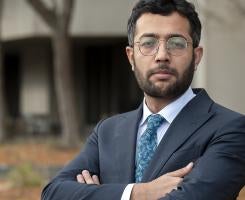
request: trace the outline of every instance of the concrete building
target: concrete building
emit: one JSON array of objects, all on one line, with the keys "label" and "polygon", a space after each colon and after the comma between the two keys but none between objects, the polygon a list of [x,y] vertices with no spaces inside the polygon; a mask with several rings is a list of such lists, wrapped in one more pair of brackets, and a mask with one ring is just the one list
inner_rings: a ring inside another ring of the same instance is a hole
[{"label": "concrete building", "polygon": [[[130,69],[125,53],[125,48],[127,44],[126,27],[127,20],[135,0],[114,1],[110,0],[97,1],[85,0],[76,0],[70,32],[73,40],[74,73],[76,84],[77,97],[80,103],[79,110],[88,127],[103,117],[135,108],[142,99],[142,95],[138,88]],[[4,1],[4,9],[2,27],[2,36],[4,52],[5,83],[6,99],[8,110],[15,125],[21,121],[26,123],[25,130],[31,132],[45,132],[57,122],[57,108],[55,102],[52,61],[52,52],[50,40],[50,31],[40,18],[24,0]],[[208,0],[204,2],[195,3],[201,15],[204,27],[202,44],[205,49],[205,56],[197,71],[193,86],[204,87],[215,100],[234,110],[245,113],[245,93],[242,88],[245,84],[244,76],[245,72],[244,63],[245,42],[244,38],[245,28],[244,16],[230,0]],[[52,2],[47,0],[47,5]]]}]

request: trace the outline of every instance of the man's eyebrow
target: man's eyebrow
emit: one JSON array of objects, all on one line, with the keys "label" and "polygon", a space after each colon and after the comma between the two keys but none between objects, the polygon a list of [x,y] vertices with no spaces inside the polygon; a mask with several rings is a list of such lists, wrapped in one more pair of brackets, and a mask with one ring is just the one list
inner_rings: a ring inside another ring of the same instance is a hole
[{"label": "man's eyebrow", "polygon": [[154,33],[145,33],[141,35],[139,39],[143,37],[152,37],[159,38],[159,35],[158,35]]},{"label": "man's eyebrow", "polygon": [[181,37],[186,39],[187,41],[187,39],[184,35],[177,33],[174,33],[167,35],[167,38],[176,37]]},{"label": "man's eyebrow", "polygon": [[[142,34],[139,38],[140,39],[143,37],[149,37],[160,38],[160,36],[158,34],[154,33],[146,33]],[[170,33],[172,34],[168,34],[166,37],[166,39],[173,37],[182,37],[186,39],[187,41],[187,39],[184,35],[177,33]]]}]

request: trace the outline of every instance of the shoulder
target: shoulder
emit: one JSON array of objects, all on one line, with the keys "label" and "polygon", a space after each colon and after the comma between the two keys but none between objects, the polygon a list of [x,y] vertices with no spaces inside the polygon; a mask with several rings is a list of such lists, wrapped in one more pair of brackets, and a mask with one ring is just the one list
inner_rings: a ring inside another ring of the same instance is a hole
[{"label": "shoulder", "polygon": [[219,104],[215,103],[214,103],[212,107],[212,112],[214,112],[214,118],[221,126],[223,130],[229,130],[231,131],[235,129],[245,133],[245,115],[242,114],[225,107]]},{"label": "shoulder", "polygon": [[245,132],[245,117],[243,114],[239,113],[221,105],[210,98],[206,91],[203,89],[197,89],[199,90],[194,90],[196,97],[191,100],[189,104],[186,107],[186,112],[184,112],[185,116],[188,114],[197,118],[201,116],[205,116],[208,115],[210,116],[208,121],[207,121],[206,125],[216,133],[223,132],[223,133],[228,131],[231,132],[238,132],[236,131]]},{"label": "shoulder", "polygon": [[194,92],[196,93],[196,97],[191,100],[189,104],[189,108],[191,111],[203,114],[208,113],[213,113],[215,117],[216,118],[225,122],[230,121],[234,119],[244,119],[244,115],[221,105],[210,98],[206,91],[203,89],[195,89]]},{"label": "shoulder", "polygon": [[223,106],[217,103],[213,103],[213,104],[211,108],[213,112],[214,112],[216,116],[222,118],[224,121],[227,117],[227,120],[238,119],[244,119],[245,115],[244,115],[240,113]]}]

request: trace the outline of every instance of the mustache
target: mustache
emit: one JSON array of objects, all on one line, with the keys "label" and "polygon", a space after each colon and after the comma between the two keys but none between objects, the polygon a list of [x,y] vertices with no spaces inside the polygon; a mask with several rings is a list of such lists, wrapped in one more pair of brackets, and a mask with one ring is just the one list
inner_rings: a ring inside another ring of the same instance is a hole
[{"label": "mustache", "polygon": [[150,70],[147,72],[147,77],[149,77],[154,74],[161,72],[163,72],[171,74],[175,76],[178,76],[178,73],[175,69],[171,68],[167,65],[163,63],[159,63],[158,67]]}]

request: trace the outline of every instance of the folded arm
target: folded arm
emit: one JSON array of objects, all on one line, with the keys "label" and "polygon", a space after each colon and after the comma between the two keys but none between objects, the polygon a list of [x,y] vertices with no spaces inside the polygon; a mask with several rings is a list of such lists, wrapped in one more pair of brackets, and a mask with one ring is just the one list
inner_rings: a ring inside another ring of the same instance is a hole
[{"label": "folded arm", "polygon": [[100,175],[99,164],[99,160],[98,139],[97,130],[99,126],[98,124],[91,135],[87,141],[83,151],[72,161],[65,168],[61,170],[58,174],[43,190],[41,200],[77,200],[88,199],[92,200],[105,199],[120,199],[123,192],[127,184],[101,184],[101,185],[81,183],[77,182],[77,174],[81,173],[82,170],[89,170],[93,174]]},{"label": "folded arm", "polygon": [[[156,179],[152,181],[145,183],[140,183],[134,184],[130,199],[133,200],[138,200],[136,199],[145,200],[153,200],[158,199],[164,196],[168,193],[175,189],[177,189],[178,183],[179,185],[182,181],[184,176],[186,176],[192,170],[193,164],[194,163],[189,163],[187,166],[172,172],[167,173]],[[99,178],[97,175],[91,175],[89,171],[85,170],[84,169],[81,173],[77,175],[77,181],[80,183],[93,184],[100,185]]]},{"label": "folded arm", "polygon": [[235,126],[237,122],[230,123],[221,130],[217,130],[221,133],[216,135],[209,144],[206,148],[206,150],[202,156],[196,161],[193,170],[184,178],[182,183],[179,185],[178,190],[175,190],[168,194],[161,200],[187,200],[208,200],[206,199],[214,200],[234,200],[238,197],[239,192],[245,184],[245,122],[244,120],[237,126]]}]

